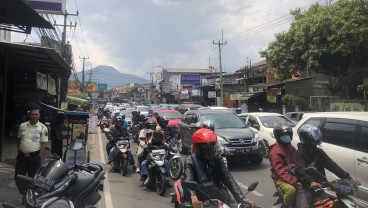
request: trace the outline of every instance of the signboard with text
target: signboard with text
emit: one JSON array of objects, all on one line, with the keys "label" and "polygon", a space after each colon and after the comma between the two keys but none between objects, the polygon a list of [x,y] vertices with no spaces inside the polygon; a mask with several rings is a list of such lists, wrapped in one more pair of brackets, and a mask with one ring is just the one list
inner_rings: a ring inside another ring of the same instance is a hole
[{"label": "signboard with text", "polygon": [[184,84],[189,84],[200,85],[201,83],[201,75],[199,74],[181,74],[181,82],[182,86]]},{"label": "signboard with text", "polygon": [[107,84],[105,83],[99,83],[98,86],[98,91],[106,91],[107,89]]}]

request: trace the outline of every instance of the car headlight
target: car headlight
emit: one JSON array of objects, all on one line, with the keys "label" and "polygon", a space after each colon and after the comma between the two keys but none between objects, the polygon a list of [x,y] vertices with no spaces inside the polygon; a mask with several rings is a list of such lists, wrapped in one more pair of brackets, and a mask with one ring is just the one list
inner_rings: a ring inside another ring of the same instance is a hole
[{"label": "car headlight", "polygon": [[259,133],[255,134],[254,135],[254,136],[252,140],[252,143],[258,142],[260,139],[259,135],[257,134]]},{"label": "car headlight", "polygon": [[217,138],[220,145],[224,147],[228,145],[229,142],[223,137],[218,135],[217,134]]}]

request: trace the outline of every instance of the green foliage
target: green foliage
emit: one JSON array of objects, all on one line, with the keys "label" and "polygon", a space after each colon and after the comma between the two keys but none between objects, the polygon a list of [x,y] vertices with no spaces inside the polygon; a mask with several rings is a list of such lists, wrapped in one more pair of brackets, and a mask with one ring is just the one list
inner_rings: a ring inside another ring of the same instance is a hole
[{"label": "green foliage", "polygon": [[315,4],[302,14],[299,10],[295,10],[290,13],[294,16],[294,20],[289,30],[275,35],[276,40],[269,43],[268,48],[260,53],[261,57],[266,58],[268,65],[268,70],[276,75],[281,80],[289,78],[298,71],[302,71],[307,69],[327,74],[336,77],[343,77],[350,67],[355,65],[366,64],[368,59],[368,0],[340,0],[329,6],[323,5]]},{"label": "green foliage", "polygon": [[284,94],[281,99],[283,104],[284,104],[288,107],[293,109],[297,106],[301,106],[302,109],[307,109],[309,104],[308,105],[308,101],[304,98],[303,97],[291,94]]}]

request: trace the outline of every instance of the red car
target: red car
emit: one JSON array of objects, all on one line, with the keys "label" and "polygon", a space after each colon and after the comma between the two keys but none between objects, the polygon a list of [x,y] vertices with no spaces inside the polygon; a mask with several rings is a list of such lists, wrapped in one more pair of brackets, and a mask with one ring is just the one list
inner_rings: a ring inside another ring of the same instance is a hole
[{"label": "red car", "polygon": [[181,117],[182,119],[182,114],[176,110],[168,109],[154,109],[153,115],[153,119],[157,122],[157,117],[162,116],[166,116],[170,119],[169,120],[168,126],[178,126],[180,122]]}]

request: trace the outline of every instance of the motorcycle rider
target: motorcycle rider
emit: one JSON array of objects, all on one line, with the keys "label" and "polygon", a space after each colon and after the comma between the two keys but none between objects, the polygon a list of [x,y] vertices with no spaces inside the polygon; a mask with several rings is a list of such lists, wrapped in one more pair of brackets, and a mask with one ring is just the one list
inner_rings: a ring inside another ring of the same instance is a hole
[{"label": "motorcycle rider", "polygon": [[[231,192],[238,204],[243,202],[255,206],[255,203],[250,199],[243,197],[243,193],[227,168],[226,164],[222,158],[218,149],[217,136],[212,130],[205,128],[200,128],[192,136],[192,152],[194,153],[186,158],[184,164],[183,180],[195,181],[199,183],[202,191],[212,198],[221,200],[227,204],[230,204],[231,198],[226,188]],[[195,192],[194,190],[190,190],[190,199],[194,208],[202,208],[204,203],[201,203],[209,198],[200,192]]]},{"label": "motorcycle rider", "polygon": [[[115,116],[114,122],[115,126],[110,130],[109,134],[111,135],[109,138],[109,145],[110,150],[108,151],[108,147],[106,148],[108,152],[109,157],[109,158],[108,164],[112,164],[111,163],[114,159],[114,154],[116,150],[116,146],[115,145],[116,141],[115,139],[116,137],[127,136],[128,134],[128,132],[126,126],[122,124],[126,122],[125,121],[121,116],[117,116],[116,118]],[[130,165],[134,165],[133,166],[134,171],[136,168],[133,156],[134,155],[130,154]]]},{"label": "motorcycle rider", "polygon": [[[143,146],[145,146],[151,137],[153,132],[152,132],[150,136],[147,136],[147,132],[149,129],[153,131],[154,130],[155,130],[157,125],[156,124],[155,122],[147,121],[145,121],[143,125],[143,129],[141,130],[140,131],[138,138],[139,139],[139,143],[137,149],[138,164],[140,165],[147,156],[146,152],[144,150]],[[137,168],[136,172],[139,173],[140,171],[140,167],[137,167]],[[141,179],[142,180],[143,180],[142,176]]]},{"label": "motorcycle rider", "polygon": [[[141,178],[142,182],[144,179],[144,185],[150,184],[150,180],[148,172],[148,165],[149,159],[146,157],[148,157],[148,153],[153,149],[157,147],[165,147],[165,158],[164,162],[165,168],[165,173],[167,180],[167,185],[170,186],[169,182],[170,176],[169,170],[170,166],[168,159],[168,151],[167,149],[168,145],[165,140],[165,136],[164,133],[159,126],[156,126],[156,128],[152,135],[147,143],[147,147],[143,153],[141,154],[145,156],[145,158],[141,164]],[[145,121],[148,122],[154,122],[152,121]]]},{"label": "motorcycle rider", "polygon": [[[301,182],[302,186],[297,193],[296,203],[297,207],[312,207],[313,201],[316,197],[322,197],[314,194],[315,192],[314,190],[321,188],[321,183],[326,181],[326,177],[318,177],[318,175],[312,175],[306,172],[305,169],[310,166],[316,167],[318,172],[324,176],[325,176],[325,168],[333,173],[340,178],[345,179],[352,179],[350,175],[346,172],[331,159],[322,149],[316,146],[322,144],[322,134],[320,130],[315,126],[310,124],[306,124],[299,128],[298,133],[301,142],[296,145],[298,145],[298,149],[295,154],[295,166],[296,164],[295,172],[297,179]],[[357,182],[359,185],[360,183],[358,180]]]},{"label": "motorcycle rider", "polygon": [[132,113],[132,120],[133,124],[143,123],[141,122],[143,122],[143,118],[145,118],[141,115],[139,110],[133,110]]},{"label": "motorcycle rider", "polygon": [[275,138],[277,142],[270,146],[270,150],[269,155],[271,176],[276,186],[283,192],[283,196],[284,204],[288,207],[294,205],[297,189],[297,179],[294,173],[295,164],[294,157],[296,150],[291,144],[293,133],[291,126],[287,124],[283,124],[279,123],[274,127],[273,132]]}]

